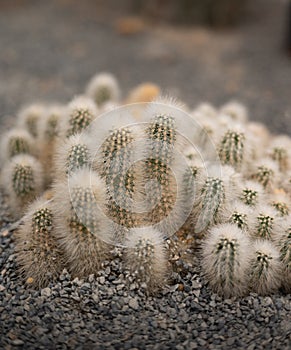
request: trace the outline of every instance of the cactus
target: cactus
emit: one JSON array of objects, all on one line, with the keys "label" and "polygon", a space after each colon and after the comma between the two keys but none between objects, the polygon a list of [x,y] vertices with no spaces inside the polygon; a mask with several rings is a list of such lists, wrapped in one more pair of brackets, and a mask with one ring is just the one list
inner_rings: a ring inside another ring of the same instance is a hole
[{"label": "cactus", "polygon": [[100,268],[102,262],[108,254],[109,248],[107,242],[111,240],[111,230],[109,221],[104,214],[106,193],[105,185],[98,175],[91,170],[87,169],[80,169],[68,178],[68,182],[62,182],[55,185],[54,209],[57,225],[56,235],[64,252],[65,261],[71,273],[75,276],[84,277],[97,272]]},{"label": "cactus", "polygon": [[157,114],[151,121],[149,126],[146,130],[148,145],[146,152],[145,169],[145,173],[149,184],[147,188],[148,192],[148,203],[150,211],[149,218],[150,222],[158,223],[169,214],[172,209],[175,202],[175,191],[173,178],[171,172],[171,166],[174,159],[173,150],[177,137],[176,124],[175,120],[172,116],[168,115]]},{"label": "cactus", "polygon": [[32,150],[33,140],[29,133],[25,130],[17,129],[12,129],[5,134],[1,143],[2,155],[3,162],[15,156],[21,154],[31,154]]},{"label": "cactus", "polygon": [[240,200],[245,204],[253,207],[257,205],[258,203],[264,199],[264,190],[262,186],[258,183],[254,181],[247,181],[243,186],[243,188],[240,195]]},{"label": "cactus", "polygon": [[120,96],[120,90],[117,81],[114,76],[108,73],[102,73],[93,77],[90,81],[87,87],[86,92],[87,95],[94,100],[97,106],[101,106],[105,103],[109,101],[118,101]]},{"label": "cactus", "polygon": [[220,144],[219,153],[220,158],[223,164],[228,164],[236,168],[240,167],[243,161],[244,153],[244,141],[245,137],[243,133],[238,132],[230,130],[228,130],[224,135]]},{"label": "cactus", "polygon": [[20,112],[18,116],[18,121],[19,127],[25,127],[27,131],[31,134],[32,137],[36,138],[39,134],[39,124],[42,117],[44,116],[45,112],[45,108],[43,105],[39,105],[35,104],[27,107],[20,111]]},{"label": "cactus", "polygon": [[[19,262],[26,279],[31,276],[36,286],[43,286],[56,276],[63,263],[75,277],[84,277],[101,269],[103,260],[111,257],[109,243],[125,245],[123,257],[132,278],[151,293],[164,285],[170,268],[179,274],[185,272],[184,257],[203,239],[202,268],[213,289],[224,296],[243,295],[247,290],[247,273],[252,274],[249,289],[262,293],[272,293],[283,283],[286,290],[290,290],[289,282],[282,282],[280,275],[280,263],[290,280],[290,149],[291,142],[288,136],[272,136],[264,125],[248,121],[245,107],[233,102],[216,109],[208,104],[198,106],[187,120],[183,108],[170,100],[161,99],[154,102],[117,109],[119,101],[119,89],[114,77],[104,74],[93,78],[87,87],[86,94],[73,99],[67,106],[32,106],[20,111],[16,128],[6,134],[2,142],[3,150],[1,184],[7,191],[11,207],[18,218],[29,203],[44,190],[42,199],[31,206],[25,217],[16,245]],[[132,92],[124,101],[150,100],[160,92],[157,86],[143,85]],[[253,265],[250,269],[250,238],[270,240],[253,254]],[[46,269],[42,259],[51,259],[59,249],[64,253]],[[272,242],[276,243],[281,264],[272,248]],[[44,198],[53,200],[45,206]],[[21,251],[25,241],[26,256]],[[41,261],[33,267],[31,261]],[[167,238],[167,245],[162,241]]]},{"label": "cactus", "polygon": [[251,290],[259,294],[264,295],[274,292],[278,290],[281,284],[282,270],[282,266],[280,261],[280,257],[279,253],[275,247],[271,242],[264,240],[259,240],[254,243],[254,250],[249,271],[250,277],[250,284]]},{"label": "cactus", "polygon": [[225,219],[229,223],[237,225],[237,227],[246,232],[248,232],[251,225],[251,222],[250,224],[252,214],[251,209],[246,205],[238,201],[233,203],[229,203],[224,213]]},{"label": "cactus", "polygon": [[203,243],[202,250],[202,259],[201,266],[206,277],[214,291],[227,297],[244,295],[246,291],[247,271],[249,267],[249,259],[250,243],[248,238],[236,225],[230,224],[221,224],[210,229],[209,234]]},{"label": "cactus", "polygon": [[256,181],[260,183],[265,189],[267,189],[273,186],[276,182],[276,176],[279,172],[279,170],[276,163],[272,161],[268,160],[263,160],[257,165],[256,169],[252,175],[252,178]]},{"label": "cactus", "polygon": [[34,201],[28,208],[22,224],[16,233],[16,253],[17,261],[20,267],[21,272],[25,278],[25,280],[30,279],[30,284],[37,288],[42,288],[48,285],[49,282],[55,280],[59,275],[63,268],[63,260],[62,253],[55,238],[54,233],[55,227],[54,216],[51,203],[42,198],[41,198]]},{"label": "cactus", "polygon": [[131,200],[133,195],[135,182],[134,180],[135,176],[134,171],[131,167],[132,166],[133,146],[134,137],[133,133],[130,129],[125,127],[125,128],[116,129],[112,130],[102,145],[102,157],[101,176],[105,179],[108,190],[108,212],[111,218],[120,226],[127,228],[135,226],[135,220],[132,215],[131,210]]},{"label": "cactus", "polygon": [[282,279],[282,283],[285,290],[289,293],[291,292],[291,231],[290,218],[289,216],[289,220],[285,221],[285,225],[283,225],[284,228],[281,233],[277,235],[276,240],[276,245],[279,250],[280,254],[280,259],[282,263],[283,267],[283,274],[284,278]]},{"label": "cactus", "polygon": [[248,118],[248,112],[244,105],[236,101],[231,101],[227,103],[220,108],[220,113],[230,116],[233,120],[239,122],[243,123],[243,124],[247,122]]},{"label": "cactus", "polygon": [[277,212],[279,216],[288,216],[290,211],[290,204],[287,196],[284,191],[281,190],[274,194],[272,199],[271,204],[273,206]]},{"label": "cactus", "polygon": [[65,137],[69,137],[78,133],[79,133],[88,127],[92,121],[96,118],[97,114],[96,106],[92,100],[83,96],[79,96],[72,100],[68,107],[68,114],[66,120],[65,126],[62,127],[65,129]]},{"label": "cactus", "polygon": [[199,210],[198,212],[199,214],[194,231],[198,233],[204,230],[213,222],[215,222],[219,210],[221,206],[225,199],[225,192],[224,185],[222,179],[213,177],[208,177],[205,182],[205,183],[201,189],[200,193],[201,199],[200,197]]},{"label": "cactus", "polygon": [[286,149],[282,147],[274,147],[271,155],[272,159],[278,163],[279,169],[279,170],[283,172],[287,170],[289,166],[289,158],[288,153]]},{"label": "cactus", "polygon": [[90,150],[89,143],[86,139],[86,135],[80,134],[75,134],[59,143],[57,148],[55,157],[54,161],[54,165],[56,173],[57,178],[62,179],[66,178],[66,176],[70,175],[77,170],[85,167],[89,168],[91,164],[91,155]]},{"label": "cactus", "polygon": [[255,237],[266,239],[270,239],[273,238],[274,234],[274,230],[276,221],[278,219],[276,211],[271,207],[269,206],[260,206],[262,207],[258,208],[256,213],[255,214],[255,220],[253,230],[252,230]]},{"label": "cactus", "polygon": [[158,231],[149,227],[145,227],[143,228],[138,228],[130,230],[129,234],[126,241],[125,264],[130,271],[131,274],[139,285],[145,284],[147,291],[154,292],[160,288],[165,284],[167,277],[167,259],[162,234]]},{"label": "cactus", "polygon": [[4,183],[9,195],[9,201],[11,206],[14,210],[14,214],[17,216],[22,213],[26,205],[38,195],[40,194],[43,188],[43,177],[41,164],[32,156],[26,155],[21,154],[12,158],[7,165],[5,169],[4,178],[5,178]]}]

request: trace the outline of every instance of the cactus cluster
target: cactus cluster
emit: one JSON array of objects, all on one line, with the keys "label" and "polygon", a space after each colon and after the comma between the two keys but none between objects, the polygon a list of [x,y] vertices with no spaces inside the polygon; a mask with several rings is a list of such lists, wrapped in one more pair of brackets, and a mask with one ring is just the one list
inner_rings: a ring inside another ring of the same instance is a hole
[{"label": "cactus cluster", "polygon": [[[147,83],[132,91],[122,100],[118,83],[112,75],[103,73],[92,78],[84,92],[65,105],[32,105],[20,110],[14,127],[3,135],[1,159],[1,184],[7,195],[11,211],[20,224],[15,234],[16,254],[21,273],[27,282],[35,287],[42,287],[56,279],[65,266],[75,277],[85,278],[101,269],[104,260],[114,257],[115,246],[119,245],[125,273],[150,292],[159,291],[171,278],[171,271],[177,271],[177,262],[188,250],[195,253],[194,245],[201,244],[200,264],[205,278],[214,291],[226,297],[241,296],[251,291],[261,294],[272,293],[283,287],[289,293],[291,289],[291,216],[290,212],[291,140],[287,135],[274,136],[260,123],[248,121],[246,108],[235,101],[218,108],[205,104],[197,106],[194,110],[158,96],[160,89]],[[122,107],[123,102],[143,102],[147,103]]]}]

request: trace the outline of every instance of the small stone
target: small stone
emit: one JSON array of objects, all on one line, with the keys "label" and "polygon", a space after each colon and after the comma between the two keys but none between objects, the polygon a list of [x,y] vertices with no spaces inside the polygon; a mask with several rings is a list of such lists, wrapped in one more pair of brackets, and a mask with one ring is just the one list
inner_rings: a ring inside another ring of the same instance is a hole
[{"label": "small stone", "polygon": [[135,310],[138,310],[139,306],[138,302],[136,298],[131,298],[129,301],[128,305],[130,305],[128,306]]},{"label": "small stone", "polygon": [[20,339],[16,339],[12,341],[12,344],[16,346],[19,346],[24,344],[24,342]]},{"label": "small stone", "polygon": [[51,295],[51,289],[47,287],[47,288],[42,289],[41,292],[41,296],[48,297],[52,296]]},{"label": "small stone", "polygon": [[2,285],[0,285],[0,292],[4,291],[5,289],[6,288]]}]

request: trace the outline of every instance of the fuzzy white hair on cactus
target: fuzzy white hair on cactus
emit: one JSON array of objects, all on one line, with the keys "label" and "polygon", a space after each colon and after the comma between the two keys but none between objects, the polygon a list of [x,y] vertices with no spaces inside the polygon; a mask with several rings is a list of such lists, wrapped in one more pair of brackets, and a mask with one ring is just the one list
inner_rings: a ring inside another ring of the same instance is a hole
[{"label": "fuzzy white hair on cactus", "polygon": [[150,292],[153,292],[157,290],[165,284],[168,276],[168,262],[162,233],[150,227],[139,228],[131,229],[128,235],[125,243],[126,247],[126,251],[124,257],[126,266],[129,270],[131,274],[139,284],[145,284]]},{"label": "fuzzy white hair on cactus", "polygon": [[252,218],[252,223],[250,226],[250,231],[254,238],[273,239],[274,235],[276,234],[275,230],[277,221],[279,223],[279,216],[276,210],[272,206],[266,205],[259,205],[253,213]]},{"label": "fuzzy white hair on cactus", "polygon": [[252,214],[252,209],[247,205],[241,202],[242,201],[237,201],[227,203],[224,212],[222,213],[223,221],[225,221],[236,225],[242,230],[246,233],[248,233],[251,225],[250,220],[251,222]]},{"label": "fuzzy white hair on cactus", "polygon": [[58,179],[64,179],[71,174],[79,169],[86,167],[86,168],[90,168],[91,164],[91,157],[90,142],[86,133],[85,132],[76,134],[62,140],[59,140],[57,145],[54,159],[54,163],[55,177]]},{"label": "fuzzy white hair on cactus", "polygon": [[248,111],[246,107],[241,103],[233,100],[233,101],[228,102],[220,107],[219,111],[223,114],[230,116],[233,120],[241,123],[244,124],[248,121]]},{"label": "fuzzy white hair on cactus", "polygon": [[47,106],[46,106],[42,104],[32,104],[20,110],[18,114],[17,121],[17,125],[21,128],[25,127],[24,128],[34,137],[38,137],[39,133],[39,127],[40,121],[44,116],[46,112]]},{"label": "fuzzy white hair on cactus", "polygon": [[277,291],[281,285],[282,275],[282,264],[280,260],[280,255],[278,250],[272,242],[265,240],[257,240],[253,246],[253,250],[249,272],[250,278],[250,286],[251,290],[261,295],[266,295]]},{"label": "fuzzy white hair on cactus", "polygon": [[61,128],[60,127],[62,137],[69,137],[77,133],[79,133],[85,130],[97,116],[98,112],[97,108],[93,100],[88,97],[81,95],[74,98],[68,105],[64,114],[64,118],[62,119]]},{"label": "fuzzy white hair on cactus", "polygon": [[32,136],[24,129],[15,129],[13,128],[4,134],[1,143],[1,159],[2,165],[6,161],[17,155],[22,154],[30,154],[35,153],[33,146],[34,141]]},{"label": "fuzzy white hair on cactus", "polygon": [[95,101],[97,106],[101,106],[108,102],[118,102],[120,98],[120,89],[118,83],[116,79],[112,74],[104,72],[96,75],[90,80],[87,86],[86,90],[86,94]]},{"label": "fuzzy white hair on cactus", "polygon": [[232,201],[237,197],[239,189],[239,184],[241,181],[240,175],[230,166],[221,166],[217,164],[206,165],[206,172],[209,175],[205,177],[201,177],[200,181],[197,185],[197,196],[195,208],[197,220],[194,229],[196,233],[200,233],[206,230],[210,225],[221,222],[222,217],[221,216],[225,207],[225,204]]},{"label": "fuzzy white hair on cactus", "polygon": [[32,156],[25,154],[21,154],[14,157],[6,163],[2,176],[3,185],[9,196],[9,204],[11,207],[13,215],[17,218],[21,215],[25,209],[25,206],[39,195],[43,190],[43,170],[39,161]]},{"label": "fuzzy white hair on cactus", "polygon": [[65,260],[68,268],[75,277],[85,277],[96,272],[100,269],[102,262],[107,256],[109,252],[109,246],[107,242],[112,241],[111,223],[105,213],[106,187],[102,179],[94,172],[88,169],[80,169],[71,175],[66,181],[55,184],[54,189],[54,210],[56,221],[56,235],[64,252]]},{"label": "fuzzy white hair on cactus", "polygon": [[201,268],[207,280],[214,291],[226,297],[236,296],[240,296],[245,294],[247,290],[247,273],[250,261],[250,242],[247,235],[234,224],[227,223],[212,227],[209,231],[209,233],[202,245],[202,255]]},{"label": "fuzzy white hair on cactus", "polygon": [[239,194],[239,198],[243,203],[252,207],[254,207],[260,203],[265,203],[266,201],[266,194],[264,189],[262,185],[259,183],[255,181],[248,180],[243,183],[242,189]]},{"label": "fuzzy white hair on cactus", "polygon": [[29,283],[38,288],[42,288],[48,285],[48,283],[55,280],[60,274],[63,268],[63,259],[62,252],[55,236],[55,224],[54,215],[52,209],[52,203],[44,198],[40,197],[30,204],[27,208],[21,224],[15,233],[16,247],[16,258],[20,268],[21,273],[26,280],[29,278],[33,282]]},{"label": "fuzzy white hair on cactus", "polygon": [[283,267],[283,273],[282,284],[285,290],[289,293],[291,292],[291,214],[286,217],[282,218],[278,228],[276,230],[276,234],[274,238],[275,243],[280,253],[280,259],[282,263]]}]

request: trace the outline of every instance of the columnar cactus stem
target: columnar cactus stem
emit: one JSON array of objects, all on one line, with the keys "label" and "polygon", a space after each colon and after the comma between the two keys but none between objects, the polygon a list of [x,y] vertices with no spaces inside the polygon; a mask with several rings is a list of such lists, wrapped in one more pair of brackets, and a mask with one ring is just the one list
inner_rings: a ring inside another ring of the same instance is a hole
[{"label": "columnar cactus stem", "polygon": [[282,268],[279,252],[277,250],[271,242],[263,240],[260,240],[254,243],[254,252],[252,258],[249,272],[250,276],[250,282],[251,290],[259,294],[264,295],[277,291],[281,284]]},{"label": "columnar cactus stem", "polygon": [[20,127],[24,126],[31,135],[36,138],[39,134],[39,124],[42,117],[44,116],[45,112],[45,107],[41,105],[32,105],[20,111],[18,118],[18,123]]},{"label": "columnar cactus stem", "polygon": [[115,102],[119,100],[120,96],[120,90],[117,81],[114,76],[108,73],[102,73],[93,77],[90,81],[87,87],[86,94],[94,100],[97,106],[101,106],[105,103],[110,101]]},{"label": "columnar cactus stem", "polygon": [[91,170],[87,169],[80,169],[68,178],[68,181],[56,185],[55,190],[54,212],[56,217],[57,227],[56,235],[64,252],[65,258],[68,268],[74,276],[81,277],[85,277],[96,272],[101,266],[102,261],[106,258],[109,248],[107,242],[111,240],[111,230],[109,221],[104,214],[106,190],[105,185],[98,175]]},{"label": "columnar cactus stem", "polygon": [[56,177],[59,179],[65,178],[66,176],[70,175],[79,169],[84,168],[89,168],[91,164],[91,158],[89,145],[86,139],[86,135],[81,134],[77,134],[70,137],[59,143],[56,150],[56,154],[54,162],[56,174]]},{"label": "columnar cactus stem", "polygon": [[282,233],[276,237],[276,244],[278,248],[280,253],[280,257],[283,267],[283,274],[282,283],[287,292],[291,293],[291,230],[290,219],[289,217],[289,221]]},{"label": "columnar cactus stem", "polygon": [[52,209],[51,203],[42,198],[40,198],[31,204],[28,208],[22,224],[16,233],[16,256],[20,269],[26,280],[30,279],[30,284],[38,288],[43,288],[51,281],[55,280],[59,275],[64,267],[62,253],[55,238],[54,233],[55,228],[54,215]]},{"label": "columnar cactus stem", "polygon": [[162,234],[158,231],[148,227],[145,228],[131,229],[126,241],[125,263],[131,274],[139,285],[145,284],[147,291],[154,292],[156,291],[165,284],[167,277],[167,259]]},{"label": "columnar cactus stem", "polygon": [[232,166],[235,168],[239,168],[241,165],[243,161],[244,153],[244,141],[245,137],[243,133],[238,132],[230,130],[228,130],[223,137],[221,143],[220,142],[219,155],[221,160],[223,164],[227,164]]},{"label": "columnar cactus stem", "polygon": [[231,202],[227,207],[225,217],[227,222],[237,225],[237,227],[246,232],[248,232],[251,225],[250,221],[251,221],[252,212],[250,208],[246,205],[240,202]]},{"label": "columnar cactus stem", "polygon": [[206,229],[211,223],[215,222],[218,212],[225,199],[225,190],[223,182],[221,178],[208,177],[205,182],[205,183],[201,189],[200,196],[201,196],[199,206],[198,217],[197,222],[194,230],[198,233]]},{"label": "columnar cactus stem", "polygon": [[109,214],[115,222],[125,228],[129,228],[135,226],[135,220],[133,217],[131,212],[132,206],[131,204],[135,186],[135,178],[134,171],[132,168],[133,146],[134,136],[132,132],[129,128],[121,128],[113,130],[102,145],[102,159],[103,163],[101,167],[101,175],[105,179],[109,195],[108,206]]},{"label": "columnar cactus stem", "polygon": [[5,134],[1,143],[2,151],[2,157],[3,161],[5,161],[17,155],[22,154],[30,154],[32,153],[32,149],[33,139],[30,135],[26,130],[16,129],[12,129]]},{"label": "columnar cactus stem", "polygon": [[65,137],[69,137],[78,133],[79,133],[88,127],[92,121],[96,118],[97,114],[96,107],[94,103],[91,99],[85,97],[79,96],[74,99],[68,106],[68,113],[66,122],[64,127],[65,129]]},{"label": "columnar cactus stem", "polygon": [[246,291],[246,278],[249,265],[249,259],[250,243],[248,238],[236,225],[230,224],[224,224],[212,227],[209,234],[203,244],[202,251],[202,268],[208,281],[213,289],[218,293],[227,297],[243,295]]},{"label": "columnar cactus stem", "polygon": [[240,200],[245,204],[249,206],[254,207],[261,201],[264,199],[264,190],[261,184],[258,183],[254,181],[247,181],[243,186],[243,188],[240,195]]},{"label": "columnar cactus stem", "polygon": [[271,155],[272,159],[278,163],[279,169],[279,170],[283,172],[287,170],[289,166],[289,157],[288,153],[286,149],[282,147],[274,147]]},{"label": "columnar cactus stem", "polygon": [[272,239],[274,235],[274,230],[276,226],[277,225],[275,225],[278,219],[276,211],[271,207],[269,206],[261,206],[261,207],[257,209],[257,211],[254,216],[254,225],[253,230],[252,230],[255,237],[266,239]]},{"label": "columnar cactus stem", "polygon": [[172,209],[175,202],[175,186],[171,172],[171,167],[173,160],[173,148],[177,139],[177,135],[175,119],[169,115],[161,115],[159,114],[154,117],[146,131],[147,138],[149,143],[148,148],[146,151],[145,172],[149,184],[147,190],[148,192],[149,208],[151,212],[148,219],[152,222],[160,222],[163,218],[167,216]]},{"label": "columnar cactus stem", "polygon": [[34,157],[27,155],[22,155],[22,154],[12,158],[10,162],[7,164],[7,168],[5,170],[5,184],[8,191],[9,196],[10,200],[10,204],[15,211],[15,216],[21,214],[26,204],[27,204],[37,196],[43,188],[43,181],[42,168],[40,164]]}]

